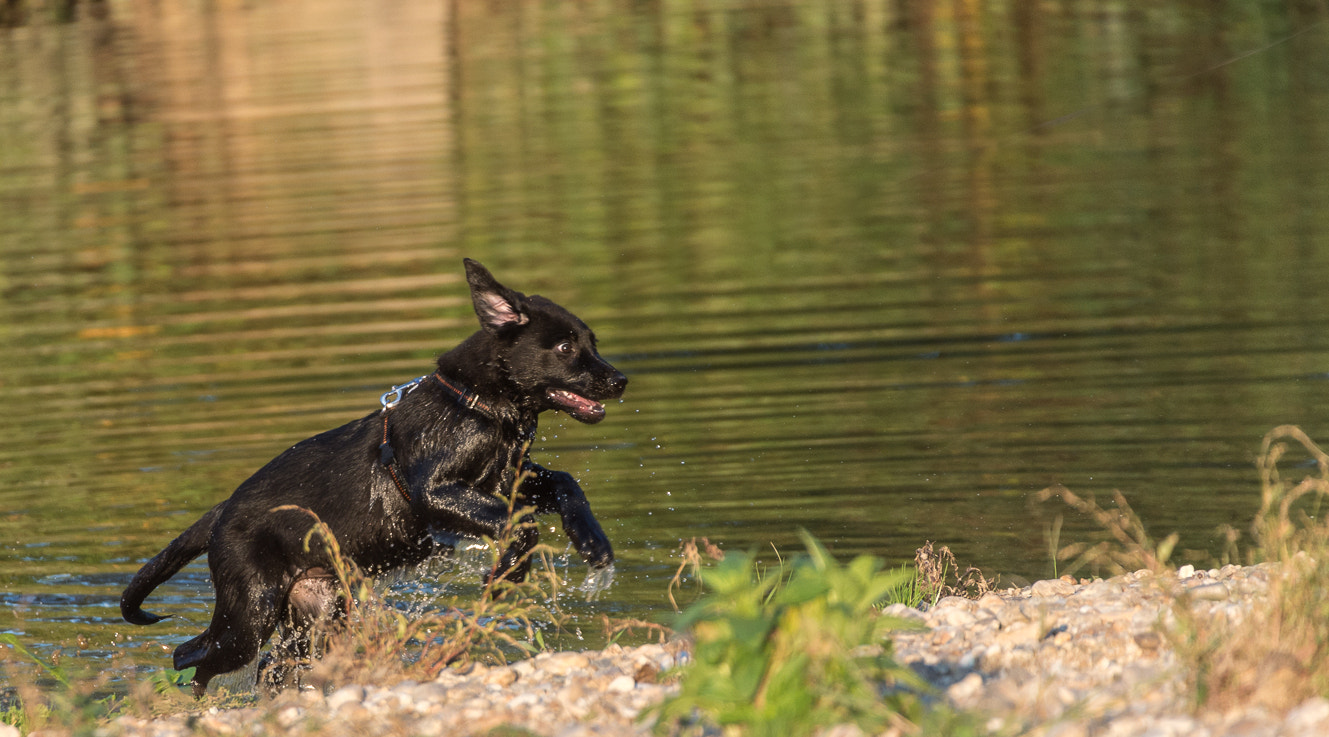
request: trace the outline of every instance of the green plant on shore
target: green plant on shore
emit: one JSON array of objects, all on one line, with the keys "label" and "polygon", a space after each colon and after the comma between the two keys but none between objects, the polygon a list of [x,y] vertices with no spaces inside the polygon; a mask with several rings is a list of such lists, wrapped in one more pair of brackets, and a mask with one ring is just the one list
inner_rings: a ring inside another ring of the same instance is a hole
[{"label": "green plant on shore", "polygon": [[883,599],[906,584],[907,572],[882,570],[881,560],[864,555],[840,565],[815,538],[803,533],[807,553],[781,562],[775,570],[764,569],[752,554],[728,554],[714,566],[699,571],[707,593],[682,614],[677,625],[688,630],[694,643],[691,661],[682,671],[679,692],[658,707],[657,732],[678,734],[703,729],[708,722],[745,735],[803,735],[833,724],[852,722],[872,733],[912,723],[922,709],[918,695],[927,687],[910,669],[893,660],[888,634],[908,625],[877,612]]}]

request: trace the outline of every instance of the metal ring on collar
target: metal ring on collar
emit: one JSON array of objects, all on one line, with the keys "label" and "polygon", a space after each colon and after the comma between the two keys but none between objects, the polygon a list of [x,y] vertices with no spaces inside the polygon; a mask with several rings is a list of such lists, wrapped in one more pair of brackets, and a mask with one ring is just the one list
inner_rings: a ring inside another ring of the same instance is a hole
[{"label": "metal ring on collar", "polygon": [[394,407],[408,394],[427,378],[429,378],[429,375],[424,375],[402,385],[393,386],[389,391],[381,395],[380,402],[384,411]]}]

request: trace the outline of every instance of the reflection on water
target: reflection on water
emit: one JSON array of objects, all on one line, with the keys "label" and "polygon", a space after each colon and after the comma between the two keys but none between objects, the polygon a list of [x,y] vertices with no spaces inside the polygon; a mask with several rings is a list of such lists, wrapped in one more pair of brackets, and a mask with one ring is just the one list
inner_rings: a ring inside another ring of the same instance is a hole
[{"label": "reflection on water", "polygon": [[[0,431],[2,629],[47,644],[86,634],[98,649],[125,635],[170,645],[198,630],[211,605],[204,565],[188,567],[149,603],[182,618],[135,631],[118,622],[118,591],[138,565],[265,461],[297,440],[372,410],[382,390],[417,375],[475,327],[461,274],[462,255],[483,260],[505,283],[564,302],[596,328],[604,354],[633,378],[629,394],[594,428],[548,416],[536,457],[580,476],[620,555],[614,586],[585,609],[661,619],[678,540],[703,535],[732,548],[794,549],[803,526],[841,553],[873,552],[899,562],[930,538],[989,571],[1034,578],[1048,573],[1044,528],[1056,512],[1029,508],[1029,495],[1055,480],[1088,492],[1121,488],[1154,531],[1178,530],[1195,556],[1215,552],[1217,524],[1243,526],[1256,507],[1252,454],[1267,428],[1294,422],[1323,440],[1329,362],[1322,274],[1329,265],[1329,80],[1323,10],[1310,5],[1134,8],[1096,3],[752,2],[378,4],[322,1],[195,8],[114,4],[105,18],[31,19],[0,30],[0,391],[11,418]],[[1063,537],[1087,532],[1070,519]]]}]

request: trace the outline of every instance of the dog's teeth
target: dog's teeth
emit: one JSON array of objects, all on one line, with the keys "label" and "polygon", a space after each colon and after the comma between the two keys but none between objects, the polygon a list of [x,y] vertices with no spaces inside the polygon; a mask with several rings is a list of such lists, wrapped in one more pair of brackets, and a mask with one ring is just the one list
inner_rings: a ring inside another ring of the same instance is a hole
[{"label": "dog's teeth", "polygon": [[581,396],[569,391],[560,389],[551,389],[548,393],[549,399],[578,420],[591,423],[600,421],[604,415],[604,406],[599,402]]}]

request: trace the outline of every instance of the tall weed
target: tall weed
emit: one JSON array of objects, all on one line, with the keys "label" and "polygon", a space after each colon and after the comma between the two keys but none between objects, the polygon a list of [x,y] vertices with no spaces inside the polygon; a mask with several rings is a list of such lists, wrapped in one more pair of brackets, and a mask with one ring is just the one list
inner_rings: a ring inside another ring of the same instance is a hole
[{"label": "tall weed", "polygon": [[923,546],[916,550],[914,565],[915,572],[904,586],[897,591],[896,600],[913,607],[935,605],[942,597],[957,596],[976,599],[995,588],[995,579],[988,579],[977,567],[967,566],[962,573],[959,564],[948,546],[936,547],[932,541],[926,541]]},{"label": "tall weed", "polygon": [[[1183,650],[1193,664],[1197,701],[1219,708],[1255,704],[1277,711],[1286,710],[1313,696],[1329,697],[1329,546],[1329,521],[1322,516],[1323,504],[1329,493],[1329,457],[1299,427],[1284,425],[1266,434],[1257,463],[1261,482],[1261,506],[1250,528],[1251,544],[1242,552],[1237,533],[1229,534],[1234,552],[1248,563],[1272,562],[1266,603],[1251,608],[1235,626],[1181,617]],[[1290,452],[1300,450],[1314,472],[1295,482],[1285,479],[1278,469]]]},{"label": "tall weed", "polygon": [[454,597],[441,607],[420,613],[392,605],[372,580],[343,555],[332,531],[310,511],[314,523],[305,541],[306,546],[322,545],[340,586],[343,609],[336,618],[318,624],[313,635],[316,659],[305,665],[309,673],[301,680],[318,688],[352,682],[382,684],[407,679],[430,680],[449,666],[477,662],[497,664],[545,650],[544,628],[560,628],[565,619],[558,602],[562,584],[554,564],[555,550],[545,545],[536,546],[529,554],[542,564],[532,566],[529,580],[518,583],[497,575],[499,559],[521,525],[535,524],[524,520],[529,510],[517,508],[514,501],[510,508],[509,522],[498,539],[487,542],[491,578],[475,597]]},{"label": "tall weed", "polygon": [[[1055,565],[1064,561],[1067,565],[1057,567],[1064,575],[1072,575],[1087,567],[1094,572],[1115,575],[1143,569],[1156,573],[1166,569],[1180,535],[1172,533],[1160,541],[1154,539],[1121,492],[1112,491],[1112,507],[1101,506],[1093,495],[1079,496],[1060,484],[1039,491],[1033,499],[1041,503],[1057,497],[1068,506],[1096,522],[1103,529],[1103,537],[1094,543],[1075,542],[1052,550]],[[1052,529],[1059,538],[1060,523],[1059,519]]]},{"label": "tall weed", "polygon": [[[1285,710],[1313,696],[1329,697],[1329,571],[1329,521],[1322,516],[1329,491],[1329,457],[1298,427],[1287,425],[1274,428],[1264,437],[1256,463],[1261,485],[1261,505],[1249,529],[1248,543],[1240,529],[1220,529],[1227,548],[1218,564],[1234,561],[1250,564],[1269,563],[1269,588],[1264,600],[1246,609],[1237,621],[1202,614],[1184,588],[1169,588],[1172,601],[1170,623],[1164,632],[1188,670],[1197,706],[1220,709],[1254,704],[1277,711]],[[1068,562],[1072,571],[1087,567],[1113,574],[1139,569],[1172,574],[1155,578],[1163,583],[1174,581],[1169,560],[1178,538],[1175,533],[1156,542],[1119,492],[1113,492],[1114,507],[1100,507],[1092,497],[1081,497],[1058,485],[1043,491],[1038,498],[1045,501],[1055,497],[1099,523],[1105,536],[1095,543],[1072,543],[1056,550],[1057,560]],[[1284,478],[1279,465],[1298,449],[1306,456],[1297,463],[1315,470],[1295,483]]]}]

